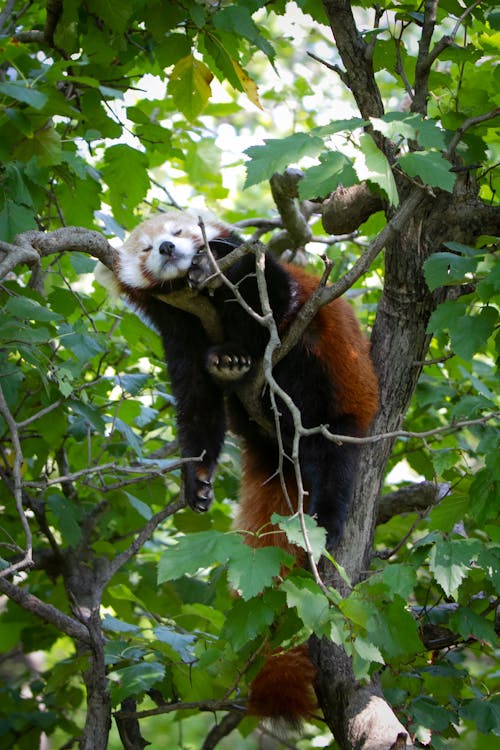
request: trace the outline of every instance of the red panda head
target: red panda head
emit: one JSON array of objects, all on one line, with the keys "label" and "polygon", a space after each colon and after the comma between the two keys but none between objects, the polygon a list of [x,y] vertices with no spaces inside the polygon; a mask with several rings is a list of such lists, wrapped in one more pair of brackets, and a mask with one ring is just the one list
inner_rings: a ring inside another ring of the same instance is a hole
[{"label": "red panda head", "polygon": [[158,214],[143,222],[134,229],[126,241],[116,253],[115,272],[120,282],[129,288],[146,289],[186,275],[197,252],[205,246],[199,222],[201,217],[203,221],[206,235],[208,241],[231,233],[231,228],[210,214],[194,210],[188,211],[171,210],[165,213]]}]

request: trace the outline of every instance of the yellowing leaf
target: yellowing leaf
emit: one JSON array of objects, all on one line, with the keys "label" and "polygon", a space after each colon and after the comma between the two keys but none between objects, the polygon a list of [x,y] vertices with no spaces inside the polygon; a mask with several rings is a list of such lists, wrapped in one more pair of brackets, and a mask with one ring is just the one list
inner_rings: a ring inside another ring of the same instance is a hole
[{"label": "yellowing leaf", "polygon": [[263,110],[258,94],[258,88],[256,84],[239,64],[235,59],[231,59],[231,63],[242,86],[244,91],[251,102],[260,109]]},{"label": "yellowing leaf", "polygon": [[191,54],[179,60],[173,68],[167,90],[174,99],[180,111],[190,120],[195,119],[205,107],[211,95],[211,90],[210,86],[213,76],[209,68],[202,62],[195,59]]}]

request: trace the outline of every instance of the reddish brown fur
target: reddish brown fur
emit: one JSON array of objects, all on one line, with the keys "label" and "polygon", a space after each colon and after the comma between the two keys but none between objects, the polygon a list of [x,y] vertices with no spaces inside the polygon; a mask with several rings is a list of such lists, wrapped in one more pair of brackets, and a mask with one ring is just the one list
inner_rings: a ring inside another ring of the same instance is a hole
[{"label": "reddish brown fur", "polygon": [[[350,304],[339,298],[320,309],[305,334],[306,347],[328,367],[334,387],[333,397],[337,398],[342,412],[354,416],[361,435],[366,431],[374,418],[378,405],[378,384],[369,353],[370,344],[360,331]],[[251,684],[248,711],[252,715],[284,719],[294,726],[311,716],[318,707],[313,686],[317,670],[309,658],[307,644],[288,651],[277,651],[270,655],[259,673]],[[264,477],[255,456],[250,451],[244,451],[242,457],[242,489],[236,527],[250,532],[246,538],[246,543],[254,547],[279,546],[294,556],[299,566],[306,563],[306,551],[290,544],[285,535],[269,522],[272,514],[289,515],[297,510],[297,491],[292,471],[286,478],[288,494],[293,510],[289,507],[282,490],[279,476]],[[308,299],[318,286],[318,280],[295,266],[288,265],[287,269],[297,282],[300,290],[300,306]]]},{"label": "reddish brown fur", "polygon": [[[305,334],[305,340],[309,349],[330,369],[332,382],[336,384],[336,395],[343,412],[354,415],[361,432],[365,432],[373,421],[378,405],[378,383],[369,353],[370,347],[369,342],[361,332],[351,307],[344,299],[339,298],[320,309]],[[311,296],[318,286],[318,280],[296,266],[288,265],[287,269],[299,284],[301,305]]]},{"label": "reddish brown fur", "polygon": [[275,718],[279,717],[294,725],[311,716],[317,708],[317,701],[313,686],[317,670],[312,663],[308,654],[307,646],[303,645],[285,652],[280,650],[272,654],[268,657],[264,666],[252,683],[247,712],[252,715]]}]

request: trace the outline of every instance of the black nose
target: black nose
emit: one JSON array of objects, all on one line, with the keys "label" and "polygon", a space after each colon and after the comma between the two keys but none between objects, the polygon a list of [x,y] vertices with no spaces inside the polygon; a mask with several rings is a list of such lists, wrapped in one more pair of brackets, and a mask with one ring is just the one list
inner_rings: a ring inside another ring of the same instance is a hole
[{"label": "black nose", "polygon": [[163,241],[159,246],[159,251],[160,255],[171,255],[174,253],[175,249],[175,245],[173,242],[169,241]]}]

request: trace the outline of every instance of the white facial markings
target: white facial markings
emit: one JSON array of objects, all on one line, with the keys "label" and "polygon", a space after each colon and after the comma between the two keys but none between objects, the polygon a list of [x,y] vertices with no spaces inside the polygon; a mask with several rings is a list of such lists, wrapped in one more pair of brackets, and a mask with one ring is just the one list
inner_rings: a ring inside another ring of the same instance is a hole
[{"label": "white facial markings", "polygon": [[[198,224],[199,220],[196,212],[181,212],[173,211],[168,214],[158,214],[142,223],[133,231],[119,250],[118,276],[123,283],[129,287],[145,289],[162,282],[185,276],[191,265],[194,256],[203,245],[202,233]],[[204,216],[206,237],[209,242],[227,231],[227,227]]]}]

